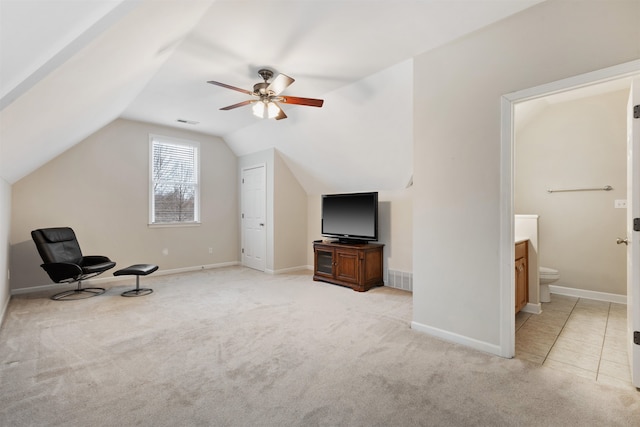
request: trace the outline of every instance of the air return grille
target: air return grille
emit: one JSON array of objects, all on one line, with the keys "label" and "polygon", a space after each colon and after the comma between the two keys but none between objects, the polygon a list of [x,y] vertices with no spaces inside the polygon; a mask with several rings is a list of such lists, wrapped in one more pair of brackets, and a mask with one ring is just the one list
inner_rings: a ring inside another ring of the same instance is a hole
[{"label": "air return grille", "polygon": [[386,286],[408,291],[413,291],[413,277],[412,273],[393,270],[388,269],[388,276]]}]

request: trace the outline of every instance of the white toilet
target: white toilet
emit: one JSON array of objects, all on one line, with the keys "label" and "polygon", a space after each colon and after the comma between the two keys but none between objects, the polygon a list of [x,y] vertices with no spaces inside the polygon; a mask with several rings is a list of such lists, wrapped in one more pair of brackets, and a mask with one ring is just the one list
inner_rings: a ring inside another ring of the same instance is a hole
[{"label": "white toilet", "polygon": [[540,298],[540,302],[550,302],[550,295],[549,284],[556,282],[560,278],[558,270],[541,266],[539,269]]}]

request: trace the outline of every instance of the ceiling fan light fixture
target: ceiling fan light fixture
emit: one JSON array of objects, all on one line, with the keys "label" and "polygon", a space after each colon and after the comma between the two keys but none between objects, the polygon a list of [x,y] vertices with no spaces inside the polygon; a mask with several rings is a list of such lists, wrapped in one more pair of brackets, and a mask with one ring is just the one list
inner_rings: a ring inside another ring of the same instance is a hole
[{"label": "ceiling fan light fixture", "polygon": [[280,108],[273,102],[264,100],[264,101],[255,102],[252,108],[253,114],[257,117],[262,118],[266,118],[270,119],[275,118],[280,114]]},{"label": "ceiling fan light fixture", "polygon": [[265,117],[265,112],[266,108],[264,103],[262,102],[255,102],[252,108],[253,113],[256,117],[263,118]]},{"label": "ceiling fan light fixture", "polygon": [[269,102],[267,105],[267,114],[269,119],[275,118],[280,112],[280,108],[273,102]]}]

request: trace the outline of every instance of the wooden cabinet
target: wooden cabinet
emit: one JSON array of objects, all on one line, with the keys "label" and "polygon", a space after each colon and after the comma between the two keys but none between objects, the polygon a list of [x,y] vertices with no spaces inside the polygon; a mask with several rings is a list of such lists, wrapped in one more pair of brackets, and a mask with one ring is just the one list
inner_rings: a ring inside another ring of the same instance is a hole
[{"label": "wooden cabinet", "polygon": [[528,241],[516,243],[515,250],[515,312],[517,313],[528,303]]},{"label": "wooden cabinet", "polygon": [[354,290],[364,292],[375,286],[383,285],[383,244],[363,243],[350,243],[346,244],[340,243],[314,242],[314,280],[327,282],[350,287]]}]

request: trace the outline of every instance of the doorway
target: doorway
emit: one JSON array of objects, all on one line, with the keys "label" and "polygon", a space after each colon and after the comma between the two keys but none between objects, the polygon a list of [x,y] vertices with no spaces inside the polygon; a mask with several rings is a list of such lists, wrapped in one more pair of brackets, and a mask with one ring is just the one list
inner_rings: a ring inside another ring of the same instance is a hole
[{"label": "doorway", "polygon": [[502,154],[501,163],[501,185],[502,189],[501,208],[501,234],[500,238],[501,258],[501,321],[501,355],[505,357],[513,357],[515,353],[515,314],[514,310],[515,288],[513,273],[514,265],[514,176],[513,172],[514,160],[514,106],[519,103],[575,89],[624,78],[629,78],[640,73],[640,60],[632,62],[540,86],[509,94],[502,97],[501,104],[501,150]]},{"label": "doorway", "polygon": [[[519,215],[536,215],[538,227],[536,248],[537,259],[529,259],[533,272],[537,271],[537,260],[545,268],[559,270],[560,279],[550,285],[555,293],[626,304],[626,253],[624,245],[616,244],[616,239],[626,234],[627,140],[627,103],[630,87],[629,79],[623,78],[515,104],[514,115],[514,210],[516,215],[515,234],[521,235]],[[532,277],[530,302],[538,304],[537,277]]]},{"label": "doorway", "polygon": [[553,294],[542,293],[538,304],[537,275],[530,275],[531,311],[516,313],[516,358],[606,384],[626,388],[631,386],[626,345],[626,247],[616,244],[616,238],[626,234],[626,210],[621,206],[626,199],[627,105],[630,84],[627,79],[620,79],[520,103],[515,106],[514,185],[515,235],[522,236],[522,215],[535,215],[537,225],[536,242],[529,249],[529,268],[535,272],[539,265],[559,270],[561,279],[550,285]]}]

